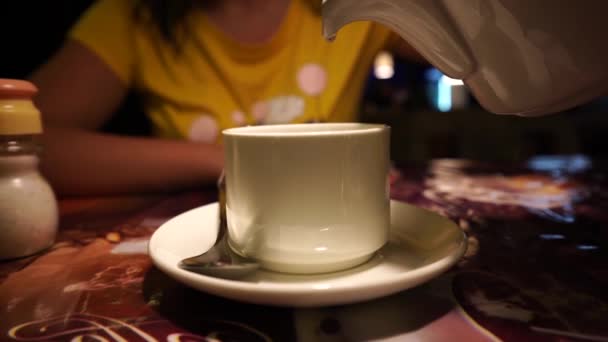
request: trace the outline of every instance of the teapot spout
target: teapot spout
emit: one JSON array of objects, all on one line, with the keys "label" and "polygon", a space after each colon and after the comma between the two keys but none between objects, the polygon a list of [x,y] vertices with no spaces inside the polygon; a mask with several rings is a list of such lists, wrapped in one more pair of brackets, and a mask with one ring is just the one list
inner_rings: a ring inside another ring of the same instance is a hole
[{"label": "teapot spout", "polygon": [[332,2],[331,6],[327,4],[327,0],[323,0],[322,5],[322,33],[324,38],[328,41],[334,41],[339,30],[341,28],[353,20],[349,20],[346,15],[340,15],[336,5],[338,4]]},{"label": "teapot spout", "polygon": [[475,64],[466,44],[453,24],[445,9],[439,1],[416,0],[324,0],[322,4],[322,14],[323,36],[329,41],[334,40],[340,29],[349,23],[357,21],[374,21],[389,28],[410,44],[414,48],[430,63],[447,75],[454,78],[463,79],[473,72]]}]

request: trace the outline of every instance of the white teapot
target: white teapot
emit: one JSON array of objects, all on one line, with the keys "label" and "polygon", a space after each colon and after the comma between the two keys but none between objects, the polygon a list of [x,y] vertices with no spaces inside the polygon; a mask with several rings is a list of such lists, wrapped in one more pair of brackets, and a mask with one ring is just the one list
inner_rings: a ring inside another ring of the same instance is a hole
[{"label": "white teapot", "polygon": [[462,79],[482,106],[488,111],[503,114],[516,114],[528,116],[547,114],[569,109],[603,95],[608,95],[608,0],[349,0],[324,0],[322,9],[323,33],[328,40],[335,37],[341,27],[353,21],[370,20],[385,25],[398,34],[417,50],[427,61],[452,78]]}]

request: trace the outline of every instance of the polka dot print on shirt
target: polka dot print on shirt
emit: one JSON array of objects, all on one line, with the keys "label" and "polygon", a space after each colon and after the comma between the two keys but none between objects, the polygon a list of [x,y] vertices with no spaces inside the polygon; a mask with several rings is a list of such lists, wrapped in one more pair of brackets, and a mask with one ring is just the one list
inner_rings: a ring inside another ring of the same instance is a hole
[{"label": "polka dot print on shirt", "polygon": [[254,103],[252,107],[252,115],[256,123],[263,123],[266,116],[267,116],[270,109],[268,102],[264,101],[259,101],[255,103]]},{"label": "polka dot print on shirt", "polygon": [[241,111],[237,111],[239,110],[235,111],[234,111],[231,116],[233,121],[236,126],[242,126],[246,124],[246,119],[245,114]]},{"label": "polka dot print on shirt", "polygon": [[281,96],[273,98],[269,101],[269,112],[262,122],[265,124],[282,124],[292,122],[294,119],[303,114],[305,105],[304,98],[297,96],[292,95],[288,96]]},{"label": "polka dot print on shirt", "polygon": [[216,142],[219,132],[219,126],[217,122],[214,118],[207,114],[203,114],[193,121],[190,127],[188,134],[189,139],[193,141],[200,142],[212,143]]},{"label": "polka dot print on shirt", "polygon": [[324,68],[320,65],[316,63],[309,63],[302,66],[299,70],[297,74],[297,82],[300,89],[307,95],[311,96],[315,96],[321,94],[325,89],[327,85],[327,73]]}]

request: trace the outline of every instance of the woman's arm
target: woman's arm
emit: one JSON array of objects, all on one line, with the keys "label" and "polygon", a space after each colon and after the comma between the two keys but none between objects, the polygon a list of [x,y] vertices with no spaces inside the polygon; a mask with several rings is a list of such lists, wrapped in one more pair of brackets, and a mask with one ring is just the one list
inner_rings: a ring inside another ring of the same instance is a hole
[{"label": "woman's arm", "polygon": [[43,136],[44,150],[42,161],[42,170],[60,195],[90,195],[168,191],[215,182],[223,166],[222,150],[219,146],[181,141],[113,136],[96,132],[118,107],[128,92],[128,88],[110,68],[89,49],[75,41],[68,41],[52,58],[30,77],[40,90],[34,101],[42,113],[45,131]]},{"label": "woman's arm", "polygon": [[94,195],[175,191],[184,188],[192,188],[213,183],[217,180],[223,166],[222,150],[217,146],[180,141],[126,137],[106,135],[75,128],[49,125],[44,136],[45,151],[42,160],[42,170],[60,195]]}]

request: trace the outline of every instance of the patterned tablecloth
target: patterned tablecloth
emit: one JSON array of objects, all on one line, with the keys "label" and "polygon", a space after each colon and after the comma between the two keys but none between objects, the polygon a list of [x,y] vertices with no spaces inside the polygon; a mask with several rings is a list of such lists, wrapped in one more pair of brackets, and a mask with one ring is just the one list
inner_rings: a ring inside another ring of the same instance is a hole
[{"label": "patterned tablecloth", "polygon": [[392,197],[436,212],[455,220],[468,235],[468,249],[464,258],[448,272],[416,288],[372,301],[348,305],[308,309],[269,307],[236,302],[199,292],[182,285],[153,267],[147,253],[147,238],[166,220],[184,211],[216,200],[216,193],[208,191],[161,196],[61,200],[61,229],[57,242],[51,249],[32,257],[0,263],[0,340],[35,341],[324,341],[402,340],[455,341],[497,340],[518,341],[608,341],[608,168],[583,156],[536,157],[522,166],[486,164],[463,160],[436,160],[421,166],[400,168],[392,177]]}]

